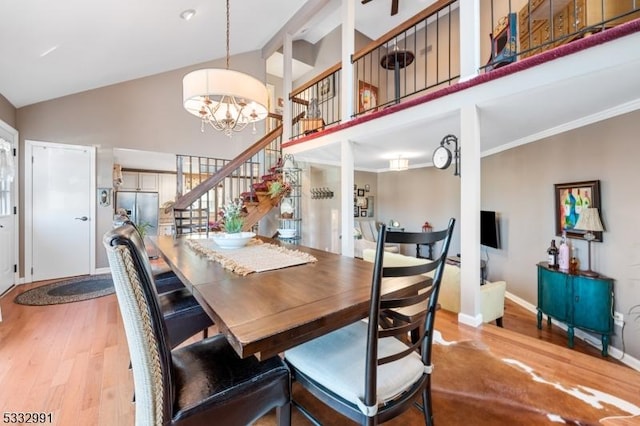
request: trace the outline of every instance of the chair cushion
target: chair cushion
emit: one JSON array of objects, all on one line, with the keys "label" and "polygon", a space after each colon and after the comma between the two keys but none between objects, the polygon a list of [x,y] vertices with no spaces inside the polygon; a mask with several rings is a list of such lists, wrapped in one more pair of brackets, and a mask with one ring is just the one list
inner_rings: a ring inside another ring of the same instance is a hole
[{"label": "chair cushion", "polygon": [[[285,352],[285,360],[296,370],[354,404],[364,400],[365,376],[365,360],[367,337],[367,322],[359,321],[350,325],[296,347]],[[422,377],[425,369],[420,357],[416,352],[407,357],[378,367],[377,386],[378,403],[384,403],[394,398],[409,388]],[[394,338],[379,339],[379,358],[399,352],[407,348],[405,344]]]},{"label": "chair cushion", "polygon": [[213,322],[209,316],[197,301],[186,288],[183,288],[166,293],[160,294],[158,298],[160,306],[165,322],[168,338],[168,343],[171,348],[174,348],[195,334],[212,326]]},{"label": "chair cushion", "polygon": [[202,308],[198,302],[193,296],[189,290],[183,287],[183,288],[164,293],[159,295],[158,298],[160,304],[161,312],[163,313],[165,320],[170,319],[172,316],[183,313],[191,309],[202,310]]},{"label": "chair cushion", "polygon": [[174,290],[181,289],[185,288],[185,287],[181,280],[176,276],[174,272],[170,271],[167,271],[154,275],[154,280],[158,294],[166,293]]},{"label": "chair cushion", "polygon": [[289,369],[278,356],[260,362],[254,357],[241,360],[222,335],[217,335],[172,351],[175,389],[174,416],[173,420],[176,424],[180,421],[189,424],[248,424],[252,423],[271,409],[289,402]]}]

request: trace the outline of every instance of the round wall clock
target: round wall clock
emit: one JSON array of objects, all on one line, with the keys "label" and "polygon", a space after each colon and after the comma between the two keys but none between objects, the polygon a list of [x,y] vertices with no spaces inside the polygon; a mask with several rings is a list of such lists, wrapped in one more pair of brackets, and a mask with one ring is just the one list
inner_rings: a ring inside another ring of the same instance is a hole
[{"label": "round wall clock", "polygon": [[440,146],[433,151],[432,161],[435,167],[439,169],[444,169],[448,168],[451,163],[452,159],[452,154],[450,150],[444,146]]}]

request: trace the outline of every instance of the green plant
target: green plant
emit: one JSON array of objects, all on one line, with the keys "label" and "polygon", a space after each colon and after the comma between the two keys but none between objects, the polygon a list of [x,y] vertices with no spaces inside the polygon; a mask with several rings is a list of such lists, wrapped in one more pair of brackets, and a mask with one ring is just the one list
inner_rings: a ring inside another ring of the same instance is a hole
[{"label": "green plant", "polygon": [[222,226],[226,233],[237,233],[241,232],[244,223],[244,219],[242,215],[243,207],[242,201],[238,199],[234,200],[236,201],[231,202],[226,205],[222,207],[221,211],[222,221]]},{"label": "green plant", "polygon": [[284,183],[280,180],[276,180],[269,183],[268,193],[272,199],[282,194],[283,196],[289,193],[291,189],[291,185],[288,183]]},{"label": "green plant", "polygon": [[148,222],[142,222],[135,225],[138,231],[143,239],[147,235],[149,230],[154,227]]}]

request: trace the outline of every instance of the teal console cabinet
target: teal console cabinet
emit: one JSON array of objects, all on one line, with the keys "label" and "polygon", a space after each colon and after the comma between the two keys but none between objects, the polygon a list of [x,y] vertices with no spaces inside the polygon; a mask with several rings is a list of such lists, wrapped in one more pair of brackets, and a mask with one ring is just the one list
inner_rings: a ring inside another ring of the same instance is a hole
[{"label": "teal console cabinet", "polygon": [[538,290],[537,327],[541,330],[543,314],[547,315],[548,324],[550,327],[552,318],[567,324],[568,346],[573,349],[574,343],[574,327],[601,334],[602,348],[602,356],[608,356],[608,348],[610,336],[613,332],[612,308],[613,304],[613,280],[604,276],[590,277],[579,275],[571,275],[565,272],[549,268],[545,261],[538,263]]}]

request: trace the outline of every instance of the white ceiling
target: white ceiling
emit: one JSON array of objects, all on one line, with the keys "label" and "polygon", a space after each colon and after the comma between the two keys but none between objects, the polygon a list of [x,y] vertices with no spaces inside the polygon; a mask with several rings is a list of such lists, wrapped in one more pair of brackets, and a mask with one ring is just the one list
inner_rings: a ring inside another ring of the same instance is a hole
[{"label": "white ceiling", "polygon": [[[0,93],[18,108],[34,103],[221,58],[225,55],[225,9],[223,0],[185,0],[181,1],[125,0],[94,1],[80,0],[1,0],[0,5],[0,78]],[[388,159],[401,154],[409,158],[411,166],[430,165],[432,151],[447,133],[460,134],[460,106],[472,98],[480,110],[483,155],[528,142],[617,113],[637,108],[640,97],[640,34],[634,34],[625,41],[616,41],[561,59],[452,95],[339,132],[324,136],[304,146],[306,151],[297,153],[297,159],[340,164],[340,140],[352,140],[356,151],[356,167],[361,170],[382,171],[388,169]],[[231,55],[258,50],[268,51],[285,26],[298,39],[314,43],[340,25],[340,0],[231,0]],[[366,5],[354,0],[356,13],[356,29],[370,38],[375,39],[430,5],[435,0],[400,0],[400,13],[390,17],[391,0],[374,0]],[[180,12],[194,8],[197,14],[188,22],[179,18]]]},{"label": "white ceiling", "polygon": [[[2,0],[0,4],[0,41],[0,92],[17,108],[55,98],[225,57],[225,1],[189,0],[184,1],[124,0],[95,1],[79,0]],[[313,14],[293,37],[315,43],[340,24],[340,0],[230,0],[231,55],[262,49],[293,16],[304,15],[304,10],[314,10]],[[375,0],[365,5],[355,0],[356,4],[356,29],[374,39],[431,4],[435,0],[401,0],[399,14],[390,18],[391,0]],[[197,14],[189,21],[182,20],[179,15],[186,9],[194,9]]]}]

